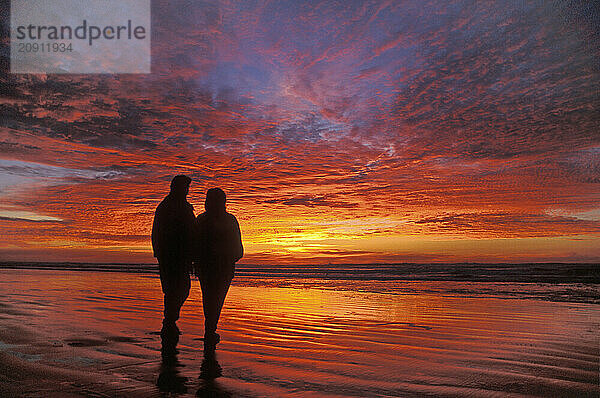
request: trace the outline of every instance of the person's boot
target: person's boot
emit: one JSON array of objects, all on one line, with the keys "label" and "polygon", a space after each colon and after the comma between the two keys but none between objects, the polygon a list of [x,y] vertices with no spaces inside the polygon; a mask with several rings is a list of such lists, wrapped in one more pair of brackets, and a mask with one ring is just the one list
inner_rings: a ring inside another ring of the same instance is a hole
[{"label": "person's boot", "polygon": [[214,348],[220,341],[220,336],[218,333],[214,332],[213,333],[209,333],[204,335],[204,344],[205,348]]},{"label": "person's boot", "polygon": [[179,351],[176,349],[179,339],[180,332],[178,328],[175,323],[163,323],[163,327],[160,334],[161,336],[161,352],[163,356],[175,355]]}]

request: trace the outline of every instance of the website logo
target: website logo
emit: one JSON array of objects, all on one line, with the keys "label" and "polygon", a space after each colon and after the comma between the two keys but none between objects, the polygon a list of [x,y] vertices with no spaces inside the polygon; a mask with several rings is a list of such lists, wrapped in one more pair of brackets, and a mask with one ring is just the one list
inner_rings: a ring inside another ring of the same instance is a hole
[{"label": "website logo", "polygon": [[150,73],[151,58],[150,41],[150,0],[11,0],[11,73]]}]

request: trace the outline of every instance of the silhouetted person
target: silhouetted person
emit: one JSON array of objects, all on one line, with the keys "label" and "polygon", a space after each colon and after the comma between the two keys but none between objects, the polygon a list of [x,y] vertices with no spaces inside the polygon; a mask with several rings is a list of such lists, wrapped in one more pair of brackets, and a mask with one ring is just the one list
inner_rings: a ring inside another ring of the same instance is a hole
[{"label": "silhouetted person", "polygon": [[216,332],[218,322],[225,298],[235,272],[235,263],[244,256],[239,225],[235,217],[226,211],[226,194],[219,188],[212,188],[207,191],[205,203],[205,212],[199,215],[196,220],[196,247],[195,270],[201,285],[205,323],[204,340],[205,348],[214,346],[220,341],[220,337]]},{"label": "silhouetted person", "polygon": [[190,287],[190,273],[193,250],[193,235],[195,219],[192,205],[188,203],[186,199],[191,181],[189,177],[182,175],[178,175],[171,180],[170,192],[159,205],[156,210],[152,230],[152,240],[154,255],[158,259],[161,284],[164,295],[164,313],[163,326],[161,331],[163,354],[174,352],[179,338],[179,330],[176,325],[182,306],[189,295]]}]

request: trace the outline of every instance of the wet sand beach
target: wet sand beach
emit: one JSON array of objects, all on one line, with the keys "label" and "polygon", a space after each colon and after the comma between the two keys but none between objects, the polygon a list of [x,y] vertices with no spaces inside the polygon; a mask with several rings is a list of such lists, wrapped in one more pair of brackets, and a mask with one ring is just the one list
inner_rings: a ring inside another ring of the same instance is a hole
[{"label": "wet sand beach", "polygon": [[[211,381],[199,378],[203,365],[203,319],[199,284],[195,280],[190,297],[184,306],[179,324],[181,332],[177,362],[161,364],[159,331],[161,326],[162,296],[157,275],[90,271],[2,269],[0,274],[0,396],[31,397],[35,396],[142,397],[163,396],[168,389],[173,396],[309,397],[313,396],[358,397],[434,396],[445,397],[516,397],[539,396],[562,397],[591,397],[600,395],[599,285],[595,284],[549,285],[542,284],[447,281],[335,281],[324,284],[308,280],[298,283],[240,276],[234,280],[219,323],[222,340],[215,355],[223,375]],[[573,301],[563,295],[557,302],[555,291],[574,292]],[[590,298],[586,303],[574,296],[583,291]],[[157,385],[160,376],[162,392]]]}]

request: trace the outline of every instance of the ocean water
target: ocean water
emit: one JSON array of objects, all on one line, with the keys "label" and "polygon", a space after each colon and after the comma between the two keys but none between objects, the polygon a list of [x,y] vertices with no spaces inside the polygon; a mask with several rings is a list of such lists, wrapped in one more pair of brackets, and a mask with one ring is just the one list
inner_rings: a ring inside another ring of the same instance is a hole
[{"label": "ocean water", "polygon": [[[600,283],[600,264],[554,263],[533,263],[515,264],[505,263],[495,264],[473,263],[433,264],[401,263],[403,264],[338,264],[316,265],[264,265],[236,264],[236,275],[263,278],[315,278],[329,280],[439,280],[504,282]],[[5,262],[0,264],[0,268],[33,269],[56,269],[98,271],[112,271],[136,273],[158,273],[157,264],[93,263],[55,263]]]},{"label": "ocean water", "polygon": [[[527,264],[492,264],[458,263],[456,264],[371,264],[285,265],[259,265],[237,264],[236,269],[236,277],[233,283],[240,286],[260,286],[363,291],[393,294],[431,292],[442,294],[452,294],[483,295],[497,297],[532,298],[554,301],[600,303],[600,264],[541,263]],[[157,264],[39,263],[0,263],[0,269],[33,269],[118,272],[146,274],[158,274]]]}]

